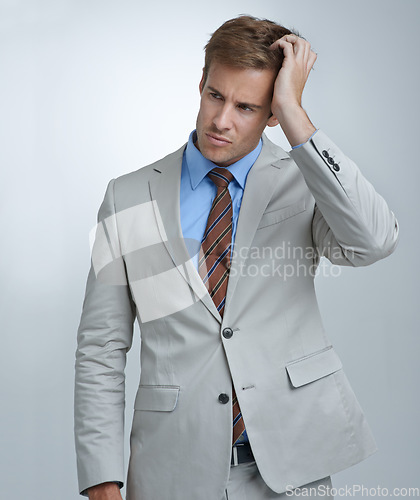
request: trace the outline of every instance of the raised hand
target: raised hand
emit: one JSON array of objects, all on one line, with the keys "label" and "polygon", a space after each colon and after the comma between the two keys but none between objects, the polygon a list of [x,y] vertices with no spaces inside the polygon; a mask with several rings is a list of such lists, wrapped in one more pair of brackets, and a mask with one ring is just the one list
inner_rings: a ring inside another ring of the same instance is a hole
[{"label": "raised hand", "polygon": [[286,35],[269,46],[271,50],[283,50],[284,57],[284,61],[275,81],[272,103],[272,111],[278,121],[290,143],[293,146],[303,143],[311,136],[316,129],[310,121],[301,104],[303,91],[309,75],[317,57],[316,53],[312,51],[310,43],[295,35]]}]

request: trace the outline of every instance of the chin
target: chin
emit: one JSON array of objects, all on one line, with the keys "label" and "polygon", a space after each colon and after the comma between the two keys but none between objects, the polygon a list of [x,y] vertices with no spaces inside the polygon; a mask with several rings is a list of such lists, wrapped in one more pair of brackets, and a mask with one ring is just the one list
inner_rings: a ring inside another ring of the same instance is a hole
[{"label": "chin", "polygon": [[229,163],[230,159],[229,158],[221,157],[216,154],[212,154],[211,153],[207,154],[203,154],[203,156],[212,162],[216,164],[221,164],[226,165],[224,164]]}]

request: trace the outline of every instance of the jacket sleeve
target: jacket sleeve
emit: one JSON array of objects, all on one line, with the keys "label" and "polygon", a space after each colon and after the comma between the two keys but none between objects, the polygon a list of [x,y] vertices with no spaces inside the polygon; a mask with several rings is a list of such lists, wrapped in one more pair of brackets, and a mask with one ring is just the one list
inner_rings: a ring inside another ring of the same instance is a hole
[{"label": "jacket sleeve", "polygon": [[332,263],[340,265],[361,266],[370,264],[391,254],[397,245],[398,237],[398,224],[396,218],[383,199],[363,176],[358,168],[322,131],[318,131],[305,145],[293,150],[290,154],[302,173],[307,185],[316,201],[312,227],[313,240],[319,256],[326,256]]},{"label": "jacket sleeve", "polygon": [[122,487],[124,479],[124,420],[125,398],[125,375],[126,353],[131,348],[135,307],[131,297],[122,258],[118,257],[113,189],[114,181],[110,181],[98,215],[98,223],[94,232],[94,241],[92,249],[92,263],[87,282],[86,291],[78,334],[78,344],[76,353],[75,396],[75,437],[80,494],[87,495],[86,489],[97,484],[109,481],[117,482]]}]

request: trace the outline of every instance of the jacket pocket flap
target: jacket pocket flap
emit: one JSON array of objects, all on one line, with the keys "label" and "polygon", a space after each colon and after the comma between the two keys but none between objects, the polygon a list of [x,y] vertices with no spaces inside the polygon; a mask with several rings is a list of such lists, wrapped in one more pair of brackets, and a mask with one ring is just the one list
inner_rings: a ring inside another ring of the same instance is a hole
[{"label": "jacket pocket flap", "polygon": [[342,363],[332,346],[326,348],[292,362],[285,366],[293,387],[297,388],[336,372],[342,368]]},{"label": "jacket pocket flap", "polygon": [[163,411],[170,412],[174,410],[177,404],[180,389],[179,386],[154,386],[140,385],[135,399],[134,410],[157,411]]},{"label": "jacket pocket flap", "polygon": [[275,224],[292,217],[306,210],[305,202],[304,200],[295,203],[289,206],[276,210],[269,212],[264,213],[258,226],[258,229],[271,225]]}]

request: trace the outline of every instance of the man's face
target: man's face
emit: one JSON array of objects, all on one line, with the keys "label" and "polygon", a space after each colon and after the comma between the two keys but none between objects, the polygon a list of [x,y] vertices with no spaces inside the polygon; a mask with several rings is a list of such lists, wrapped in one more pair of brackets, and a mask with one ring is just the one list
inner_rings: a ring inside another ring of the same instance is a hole
[{"label": "man's face", "polygon": [[214,62],[210,67],[207,79],[203,85],[203,78],[200,83],[201,102],[196,124],[197,138],[196,146],[205,157],[219,166],[226,167],[244,157],[256,147],[266,125],[273,126],[278,123],[273,115],[270,119],[273,85],[276,76],[272,70],[240,69]]}]

